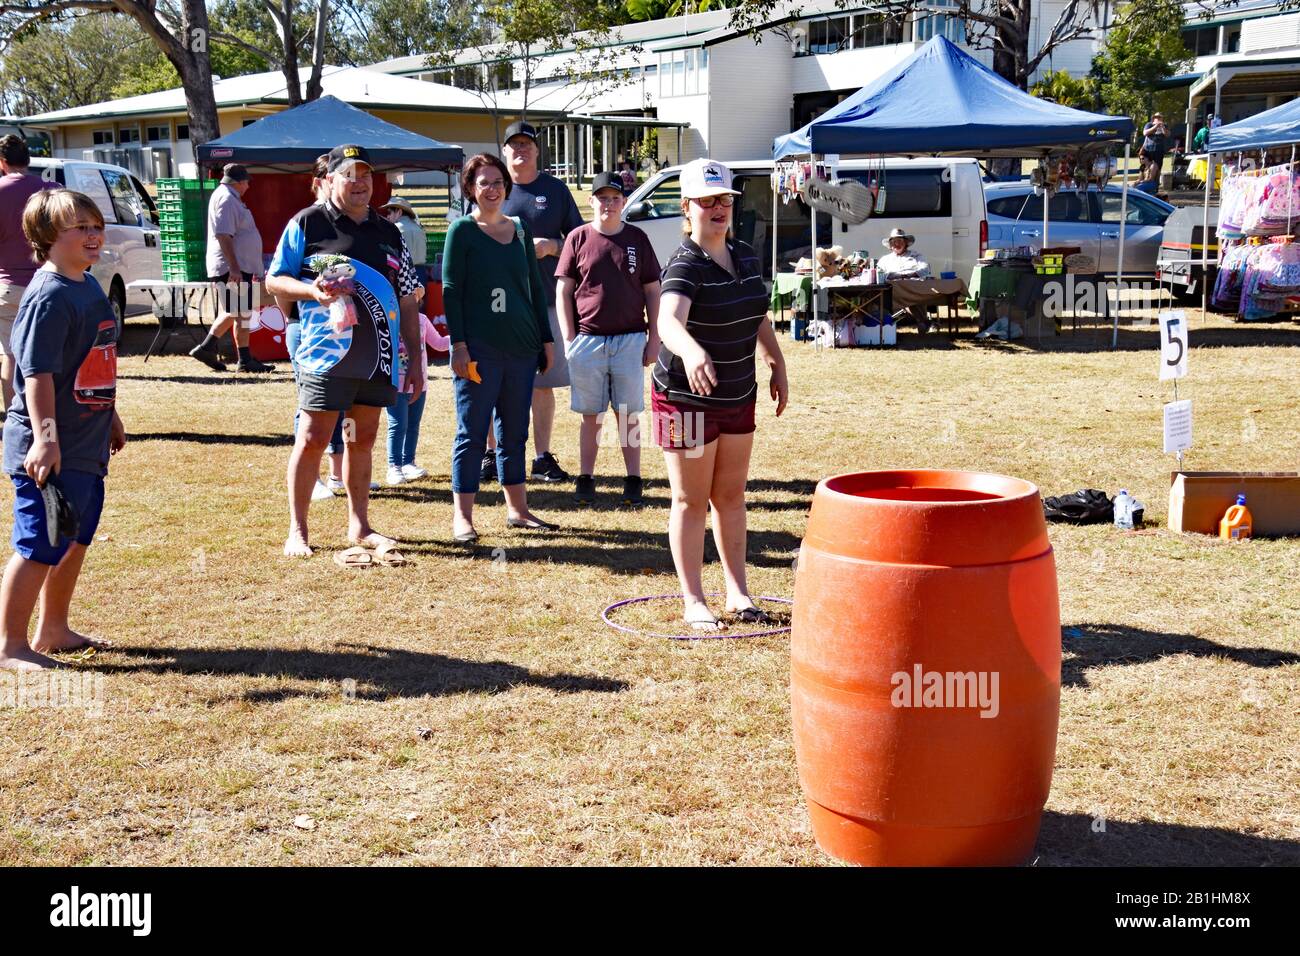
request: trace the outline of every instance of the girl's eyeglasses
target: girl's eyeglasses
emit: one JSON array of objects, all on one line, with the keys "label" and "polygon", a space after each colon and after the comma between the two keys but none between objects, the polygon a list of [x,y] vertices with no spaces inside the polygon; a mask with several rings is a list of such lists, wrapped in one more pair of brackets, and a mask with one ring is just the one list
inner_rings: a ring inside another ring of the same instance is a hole
[{"label": "girl's eyeglasses", "polygon": [[703,208],[707,209],[714,208],[716,204],[725,207],[731,207],[736,199],[735,195],[729,193],[720,195],[695,198],[693,201]]}]

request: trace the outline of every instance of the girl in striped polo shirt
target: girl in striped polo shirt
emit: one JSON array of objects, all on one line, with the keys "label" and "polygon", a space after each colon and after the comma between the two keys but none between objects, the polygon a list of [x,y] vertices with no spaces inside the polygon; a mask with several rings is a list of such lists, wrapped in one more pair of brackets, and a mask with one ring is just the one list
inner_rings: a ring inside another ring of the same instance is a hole
[{"label": "girl in striped polo shirt", "polygon": [[663,272],[659,324],[662,346],[652,377],[652,419],[657,442],[663,447],[672,493],[669,529],[670,544],[684,599],[684,620],[699,630],[718,629],[718,619],[708,607],[701,579],[707,506],[713,503],[714,533],[726,580],[726,611],[746,623],[766,620],[749,595],[746,582],[746,516],[744,495],[755,427],[756,353],[771,370],[769,389],[778,417],[787,405],[788,389],[785,363],[767,313],[768,296],[755,250],[731,236],[732,205],[737,194],[728,168],[712,160],[698,160],[685,166],[680,177],[685,238]]}]

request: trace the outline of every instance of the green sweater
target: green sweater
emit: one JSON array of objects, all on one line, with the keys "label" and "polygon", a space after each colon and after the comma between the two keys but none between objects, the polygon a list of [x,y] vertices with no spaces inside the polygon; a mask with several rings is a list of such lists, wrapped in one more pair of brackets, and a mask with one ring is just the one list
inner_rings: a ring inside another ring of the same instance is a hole
[{"label": "green sweater", "polygon": [[444,248],[443,296],[447,325],[452,343],[482,343],[521,357],[540,353],[544,343],[553,341],[548,314],[547,298],[533,247],[533,237],[527,223],[523,224],[523,245],[517,238],[506,244],[499,243],[484,232],[471,216],[466,215],[451,223]]}]

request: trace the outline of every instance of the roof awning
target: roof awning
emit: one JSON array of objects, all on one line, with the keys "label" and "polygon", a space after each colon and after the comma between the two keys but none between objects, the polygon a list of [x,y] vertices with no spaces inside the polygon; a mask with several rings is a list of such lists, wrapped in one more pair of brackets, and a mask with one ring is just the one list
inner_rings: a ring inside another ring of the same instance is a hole
[{"label": "roof awning", "polygon": [[628,116],[618,115],[597,115],[569,114],[567,121],[585,123],[595,126],[636,126],[648,128],[689,128],[692,124],[688,121],[678,121],[632,115]]}]

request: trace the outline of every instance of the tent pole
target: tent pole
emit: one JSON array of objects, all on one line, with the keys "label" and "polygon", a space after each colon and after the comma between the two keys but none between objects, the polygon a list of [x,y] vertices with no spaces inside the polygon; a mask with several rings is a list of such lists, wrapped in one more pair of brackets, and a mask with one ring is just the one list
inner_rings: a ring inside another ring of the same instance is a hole
[{"label": "tent pole", "polygon": [[[1209,246],[1208,223],[1208,214],[1210,191],[1214,181],[1216,154],[1207,152],[1206,162],[1207,168],[1204,196],[1201,253],[1202,315],[1202,326],[1208,321],[1208,250]],[[1216,228],[1216,248],[1217,246],[1217,226]]]},{"label": "tent pole", "polygon": [[1043,160],[1044,179],[1043,186],[1043,218],[1042,235],[1040,253],[1048,247],[1049,231],[1049,206],[1050,202],[1049,191],[1047,180],[1047,157],[1045,156]]},{"label": "tent pole", "polygon": [[[771,278],[773,291],[775,292],[778,270],[777,228],[779,212],[779,191],[777,183],[777,172],[779,161],[774,163],[772,175],[773,211],[771,228],[772,232],[771,255],[772,259]],[[793,314],[791,320],[791,333],[793,333]]]},{"label": "tent pole", "polygon": [[[811,231],[811,252],[812,268],[811,291],[811,310],[812,324],[809,328],[816,328],[819,317],[818,304],[818,274],[819,270],[817,254],[817,211],[809,204]],[[811,169],[809,178],[815,175],[818,162],[817,154],[810,154]],[[832,341],[834,336],[834,332],[832,328]]]},{"label": "tent pole", "polygon": [[1126,140],[1125,147],[1125,173],[1122,183],[1121,212],[1120,223],[1120,241],[1116,282],[1116,295],[1113,314],[1112,350],[1116,349],[1118,335],[1120,304],[1122,294],[1124,259],[1126,241],[1126,226],[1128,190],[1128,170],[1130,161],[1131,143]]}]

